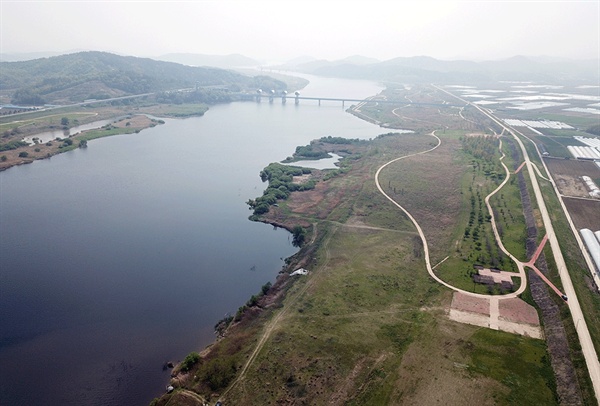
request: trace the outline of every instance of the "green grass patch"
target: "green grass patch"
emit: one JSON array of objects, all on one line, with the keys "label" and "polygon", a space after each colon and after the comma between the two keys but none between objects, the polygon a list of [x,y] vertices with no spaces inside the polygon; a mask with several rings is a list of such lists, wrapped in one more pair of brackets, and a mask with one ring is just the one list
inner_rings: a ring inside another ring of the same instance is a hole
[{"label": "green grass patch", "polygon": [[544,341],[531,339],[516,335],[488,329],[480,329],[469,339],[466,345],[470,356],[469,371],[475,375],[483,375],[503,383],[509,389],[508,393],[498,392],[495,396],[498,403],[510,405],[547,405],[558,404],[558,400],[555,396],[556,386],[554,375]]}]

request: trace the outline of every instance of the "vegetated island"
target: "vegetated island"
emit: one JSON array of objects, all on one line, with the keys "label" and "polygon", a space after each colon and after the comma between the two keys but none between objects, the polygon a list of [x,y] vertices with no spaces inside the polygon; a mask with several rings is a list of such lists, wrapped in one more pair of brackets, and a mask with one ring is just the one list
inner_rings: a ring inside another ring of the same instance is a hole
[{"label": "vegetated island", "polygon": [[[428,276],[424,263],[422,241],[408,217],[385,198],[374,182],[374,174],[387,163],[378,180],[383,191],[410,212],[426,234],[435,275],[466,291],[495,296],[519,287],[519,280],[511,287],[477,278],[480,267],[511,271],[512,262],[499,250],[483,200],[506,179],[500,161],[515,171],[523,160],[510,137],[502,135],[499,126],[472,111],[440,111],[436,108],[405,109],[401,117],[396,112],[362,106],[360,115],[370,115],[387,127],[406,128],[410,119],[412,133],[389,132],[369,141],[346,140],[337,144],[322,138],[298,149],[288,161],[334,153],[344,156],[336,170],[309,170],[273,162],[259,174],[268,185],[262,196],[248,200],[253,219],[291,230],[300,251],[289,259],[273,284],[267,283],[235,313],[214,325],[219,339],[200,352],[193,352],[173,370],[168,392],[150,404],[200,405],[220,401],[224,404],[332,404],[337,405],[396,404],[557,404],[568,399],[594,405],[595,397],[584,363],[577,361],[576,333],[568,315],[551,309],[564,305],[562,298],[549,295],[531,275],[532,288],[510,303],[519,306],[499,310],[504,316],[540,327],[538,318],[522,319],[537,307],[549,341],[457,322],[448,318],[448,309],[454,305],[453,293]],[[526,247],[535,246],[534,208],[526,204],[529,186],[522,175],[511,174],[511,179],[490,200],[503,241],[516,256],[526,258]],[[572,250],[568,259],[584,269],[582,257]],[[568,339],[558,345],[554,337],[559,325]],[[556,283],[558,275],[549,263],[549,278]],[[444,98],[444,94],[427,91],[428,97]]]}]

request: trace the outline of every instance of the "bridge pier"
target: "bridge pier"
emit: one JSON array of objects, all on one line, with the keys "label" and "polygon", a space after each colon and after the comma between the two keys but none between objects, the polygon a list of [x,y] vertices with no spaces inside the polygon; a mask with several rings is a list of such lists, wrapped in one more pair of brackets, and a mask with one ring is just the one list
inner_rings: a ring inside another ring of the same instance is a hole
[{"label": "bridge pier", "polygon": [[295,97],[295,104],[298,105],[299,103],[299,98],[297,97]]},{"label": "bridge pier", "polygon": [[287,99],[286,96],[282,96],[282,104],[286,104]]},{"label": "bridge pier", "polygon": [[321,106],[321,99],[318,100],[318,105]]}]

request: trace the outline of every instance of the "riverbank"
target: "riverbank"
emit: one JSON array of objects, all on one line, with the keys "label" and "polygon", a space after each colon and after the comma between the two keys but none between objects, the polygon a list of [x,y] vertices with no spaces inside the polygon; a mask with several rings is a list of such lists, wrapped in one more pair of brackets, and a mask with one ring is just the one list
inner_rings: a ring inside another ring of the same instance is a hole
[{"label": "riverbank", "polygon": [[13,166],[32,163],[36,160],[49,158],[55,155],[78,148],[83,148],[87,147],[87,142],[93,139],[115,135],[137,133],[147,128],[153,127],[165,121],[150,118],[145,115],[134,115],[118,120],[111,124],[108,124],[98,129],[83,131],[74,135],[56,139],[45,143],[35,143],[31,145],[24,145],[11,150],[2,151],[0,157],[0,171],[5,170]]},{"label": "riverbank", "polygon": [[[49,158],[55,155],[81,147],[87,147],[87,142],[93,139],[116,135],[138,133],[145,129],[164,123],[159,117],[185,118],[204,115],[209,107],[203,104],[184,104],[180,105],[160,104],[153,104],[134,108],[112,107],[84,108],[79,111],[68,109],[55,111],[50,114],[39,112],[32,113],[31,116],[18,116],[19,120],[9,121],[9,117],[4,117],[0,125],[4,135],[0,144],[0,172],[13,166],[32,163],[36,160]],[[71,135],[68,123],[77,125],[91,123],[100,120],[107,120],[111,122],[99,128],[85,130]],[[43,143],[35,138],[37,134],[62,128],[67,135]],[[24,138],[33,139],[34,143],[30,145],[23,141]]]},{"label": "riverbank", "polygon": [[[173,119],[139,134],[91,141],[86,149],[2,172],[2,234],[12,236],[1,241],[2,263],[15,295],[1,295],[2,306],[23,309],[2,321],[3,336],[19,343],[2,350],[2,364],[21,366],[2,375],[8,403],[83,405],[94,406],[103,404],[126,405],[148,403],[163,392],[171,371],[162,371],[164,361],[177,361],[215,341],[214,324],[228,313],[235,315],[237,309],[258,293],[266,282],[274,282],[286,259],[297,251],[286,231],[246,220],[251,213],[244,202],[261,194],[264,186],[258,174],[267,163],[279,160],[313,139],[326,135],[368,139],[377,135],[378,129],[345,113],[342,109],[308,103],[300,105],[273,103],[238,102],[211,106],[209,115],[187,119]],[[64,320],[71,328],[58,341],[51,320]],[[119,114],[130,111],[147,113],[146,107],[124,109]],[[21,359],[38,359],[37,365],[22,365]],[[37,377],[40,363],[50,366]],[[32,340],[27,332],[39,331],[43,330]],[[338,83],[342,89],[350,89],[350,83]],[[375,93],[370,87],[363,92]]]},{"label": "riverbank", "polygon": [[[371,181],[373,170],[400,152],[409,155],[429,148],[429,139],[419,134],[387,134],[370,142],[356,144],[356,149],[345,161],[346,169],[335,177],[316,176],[321,179],[312,190],[294,192],[285,200],[280,200],[256,220],[292,229],[299,224],[306,230],[306,242],[301,251],[290,260],[272,288],[248,303],[220,329],[223,336],[198,358],[194,365],[185,371],[180,368],[173,370],[173,392],[155,400],[151,405],[182,404],[199,405],[220,400],[230,404],[431,404],[446,399],[448,404],[459,404],[469,399],[485,403],[485,399],[498,398],[501,405],[516,397],[525,399],[525,403],[553,404],[552,372],[547,362],[546,344],[542,341],[453,322],[445,314],[452,298],[449,292],[431,280],[423,269],[421,248],[413,227],[400,211],[385,202]],[[440,250],[451,245],[454,231],[462,226],[460,216],[441,220],[437,209],[431,206],[429,194],[415,194],[408,180],[420,178],[427,184],[427,189],[449,194],[468,168],[455,160],[459,141],[448,136],[433,159],[448,155],[448,168],[443,175],[422,179],[421,164],[427,164],[429,158],[419,155],[417,161],[403,168],[405,188],[397,197],[412,200],[432,244]],[[292,276],[288,273],[299,268],[309,270],[308,276]],[[504,385],[502,377],[511,375],[517,385]],[[203,402],[189,402],[191,392]],[[444,221],[444,233],[433,233],[440,225]],[[526,364],[511,362],[515,359],[528,359]],[[431,394],[430,385],[435,385],[439,390]]]}]

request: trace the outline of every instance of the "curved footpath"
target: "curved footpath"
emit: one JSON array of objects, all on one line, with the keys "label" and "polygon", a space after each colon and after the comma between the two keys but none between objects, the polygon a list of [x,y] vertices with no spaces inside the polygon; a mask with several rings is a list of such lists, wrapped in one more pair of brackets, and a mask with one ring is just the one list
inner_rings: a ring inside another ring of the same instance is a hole
[{"label": "curved footpath", "polygon": [[[503,133],[507,130],[520,145],[531,180],[547,234],[542,241],[532,258],[526,264],[513,256],[504,246],[499,235],[492,208],[489,200],[495,194],[507,183],[510,177],[510,171],[502,161],[505,155],[500,158],[506,175],[504,181],[485,198],[485,203],[491,218],[492,227],[496,241],[501,250],[518,266],[521,283],[517,291],[507,294],[494,296],[469,292],[451,285],[440,278],[436,275],[431,265],[428,244],[422,228],[412,215],[402,206],[385,193],[379,182],[379,176],[382,170],[394,162],[414,156],[428,153],[441,146],[441,140],[433,131],[430,135],[437,139],[438,144],[427,150],[399,157],[391,160],[379,167],[375,175],[375,182],[378,189],[387,199],[405,213],[414,225],[423,243],[426,267],[430,276],[439,283],[456,292],[466,295],[490,300],[491,311],[498,312],[498,300],[515,298],[526,290],[527,282],[524,267],[529,267],[536,271],[557,294],[561,295],[560,291],[555,287],[537,269],[534,264],[546,241],[550,241],[554,256],[565,291],[569,298],[568,304],[574,320],[577,320],[576,328],[594,388],[597,399],[600,399],[600,365],[570,279],[568,275],[562,254],[536,178],[536,172],[545,179],[529,159],[527,152],[520,138],[509,128],[489,113],[478,106],[472,105],[503,128]],[[246,362],[238,376],[221,396],[224,400],[231,389],[238,385],[243,384],[245,373],[256,357],[282,317],[287,313],[284,309],[267,325],[256,347]],[[312,284],[308,282],[301,290],[299,296]],[[498,325],[490,325],[491,328],[497,329]],[[456,97],[443,89],[438,89]],[[500,141],[500,150],[503,145]],[[469,103],[457,97],[460,100]]]},{"label": "curved footpath", "polygon": [[437,139],[438,144],[431,149],[411,154],[396,158],[386,163],[379,168],[375,175],[375,182],[378,189],[387,199],[404,212],[414,225],[418,232],[423,243],[425,260],[427,269],[430,276],[439,283],[455,291],[469,296],[488,299],[492,298],[497,299],[505,299],[514,298],[523,293],[526,288],[526,279],[525,275],[524,264],[511,254],[504,246],[499,235],[489,201],[490,197],[498,191],[508,182],[510,173],[507,167],[502,163],[506,173],[505,180],[492,192],[484,199],[489,212],[492,217],[491,221],[495,237],[498,245],[504,253],[514,261],[518,268],[521,281],[520,287],[517,291],[503,295],[496,295],[492,296],[484,294],[473,293],[456,287],[444,281],[436,275],[431,265],[428,244],[422,228],[412,215],[406,209],[385,193],[379,182],[379,176],[382,170],[391,164],[400,160],[414,156],[431,152],[441,145],[441,140],[433,131],[430,135]]}]

